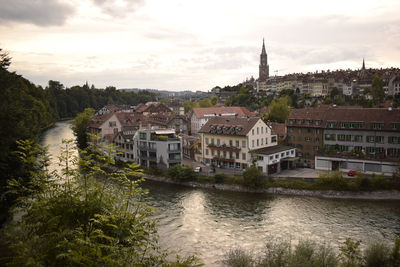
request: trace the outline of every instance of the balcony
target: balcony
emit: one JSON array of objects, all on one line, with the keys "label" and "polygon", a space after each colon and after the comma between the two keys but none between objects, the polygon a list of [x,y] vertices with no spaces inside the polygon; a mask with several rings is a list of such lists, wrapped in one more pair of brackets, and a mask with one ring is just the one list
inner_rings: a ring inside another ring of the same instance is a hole
[{"label": "balcony", "polygon": [[181,162],[181,158],[169,158],[168,161],[168,163],[180,163]]},{"label": "balcony", "polygon": [[154,134],[152,135],[151,136],[151,140],[154,141],[179,141],[180,139],[178,137],[170,135],[158,135]]},{"label": "balcony", "polygon": [[155,152],[157,151],[156,147],[143,146],[139,146],[139,149],[142,150],[148,151]]},{"label": "balcony", "polygon": [[241,148],[239,147],[228,146],[224,144],[219,146],[214,144],[210,144],[209,143],[208,148],[216,150],[232,152],[240,152],[241,150]]}]

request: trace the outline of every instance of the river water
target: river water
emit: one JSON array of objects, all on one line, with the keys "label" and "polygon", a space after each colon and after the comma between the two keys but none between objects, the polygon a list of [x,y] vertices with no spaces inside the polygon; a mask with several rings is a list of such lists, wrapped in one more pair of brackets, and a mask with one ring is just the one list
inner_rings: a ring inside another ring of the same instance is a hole
[{"label": "river water", "polygon": [[[218,266],[224,254],[230,249],[238,247],[253,251],[261,251],[267,241],[272,239],[296,242],[301,239],[311,239],[337,248],[349,237],[355,240],[361,240],[364,245],[375,240],[393,242],[396,235],[400,235],[400,202],[390,201],[342,200],[323,199],[308,197],[275,196],[260,194],[242,193],[190,188],[148,181],[142,187],[149,189],[151,198],[150,205],[156,209],[155,215],[158,220],[160,243],[163,247],[179,251],[184,254],[197,254],[206,266]],[[67,122],[58,122],[55,126],[44,133],[41,143],[49,146],[49,150],[55,160],[62,138],[74,138]]]}]

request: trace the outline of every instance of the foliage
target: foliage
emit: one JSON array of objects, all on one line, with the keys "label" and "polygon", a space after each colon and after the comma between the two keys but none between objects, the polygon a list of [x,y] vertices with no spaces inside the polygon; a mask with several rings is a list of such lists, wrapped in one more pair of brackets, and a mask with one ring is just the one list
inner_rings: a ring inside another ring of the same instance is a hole
[{"label": "foliage", "polygon": [[224,183],[225,178],[226,178],[225,174],[221,173],[216,173],[214,176],[214,182],[217,183]]},{"label": "foliage", "polygon": [[222,264],[226,266],[235,267],[249,267],[254,266],[254,260],[252,255],[248,252],[242,249],[238,248],[229,251],[224,255],[224,259],[222,260]]},{"label": "foliage", "polygon": [[192,168],[188,166],[175,165],[168,168],[167,172],[167,176],[172,179],[172,180],[181,182],[194,181],[196,178],[196,176]]},{"label": "foliage", "polygon": [[8,52],[2,52],[2,50],[0,47],[0,69],[7,69],[11,63],[11,59],[8,54]]},{"label": "foliage", "polygon": [[391,256],[388,252],[390,251],[390,247],[387,245],[383,243],[375,241],[367,247],[364,253],[365,266],[368,267],[372,267],[376,266],[385,267],[394,266],[392,265],[391,264]]},{"label": "foliage", "polygon": [[351,266],[357,267],[368,266],[399,266],[394,255],[387,252],[396,251],[396,243],[393,248],[384,243],[375,241],[366,248],[363,254],[360,248],[360,241],[354,241],[348,238],[340,248],[340,252],[338,255],[333,248],[324,244],[320,245],[313,241],[307,240],[300,240],[298,244],[294,246],[289,242],[283,241],[267,240],[264,252],[257,255],[252,254],[240,248],[237,248],[226,253],[222,262],[226,266],[255,266],[279,267],[283,266],[288,267],[294,267],[305,266],[318,267],[322,266],[326,267]]},{"label": "foliage", "polygon": [[244,185],[251,188],[261,188],[264,184],[264,180],[262,176],[262,172],[255,166],[254,165],[247,168],[246,169],[243,173]]},{"label": "foliage", "polygon": [[[196,257],[178,258],[176,262],[169,262],[166,258],[167,252],[158,247],[155,222],[152,218],[152,210],[146,203],[146,192],[139,187],[142,171],[136,164],[132,164],[125,170],[113,168],[112,149],[104,154],[95,144],[90,147],[91,153],[82,150],[80,160],[71,157],[71,152],[72,141],[67,141],[60,157],[60,163],[63,168],[61,174],[55,172],[50,173],[45,170],[36,170],[31,173],[38,179],[31,179],[34,189],[31,196],[20,198],[14,209],[14,214],[22,214],[22,218],[12,221],[7,227],[7,232],[15,255],[12,261],[13,265],[56,266],[152,266],[156,265],[189,266],[197,264]],[[12,191],[18,191],[24,187],[15,180],[10,186]],[[20,153],[23,162],[30,162],[24,153]],[[25,147],[22,151],[29,150]]]},{"label": "foliage", "polygon": [[345,190],[347,187],[347,183],[340,170],[337,170],[337,171],[325,173],[320,175],[317,181],[317,184],[328,189],[341,190]]},{"label": "foliage", "polygon": [[255,96],[254,95],[254,91],[252,86],[248,85],[249,86],[237,85],[239,86],[231,87],[226,87],[221,90],[232,91],[237,91],[237,94],[235,94],[231,96],[225,101],[225,105],[230,106],[242,106],[247,108],[251,110],[258,108],[258,102]]},{"label": "foliage", "polygon": [[268,115],[268,119],[272,121],[276,121],[282,123],[287,119],[290,113],[290,109],[288,99],[287,97],[280,97],[282,98],[274,99],[272,102],[270,107],[270,111]]},{"label": "foliage", "polygon": [[362,263],[362,255],[360,247],[361,241],[354,241],[349,238],[347,238],[345,242],[340,248],[340,257],[342,262],[342,266],[349,267],[356,266],[360,266]]},{"label": "foliage", "polygon": [[205,98],[201,100],[200,99],[199,106],[199,107],[203,108],[207,107],[211,107],[215,105],[212,104],[212,102],[210,98]]},{"label": "foliage", "polygon": [[184,104],[184,112],[186,113],[193,109],[194,108],[198,107],[198,103],[193,101],[185,101]]},{"label": "foliage", "polygon": [[82,113],[78,114],[75,118],[71,123],[73,132],[76,137],[78,148],[83,149],[87,148],[87,143],[89,140],[87,132],[87,129],[89,125],[91,117],[95,114],[95,113],[94,109],[90,108],[86,108]]},{"label": "foliage", "polygon": [[384,99],[385,95],[385,93],[383,87],[383,81],[380,77],[375,75],[372,82],[371,88],[371,92],[373,99],[376,105],[377,104],[382,103]]}]

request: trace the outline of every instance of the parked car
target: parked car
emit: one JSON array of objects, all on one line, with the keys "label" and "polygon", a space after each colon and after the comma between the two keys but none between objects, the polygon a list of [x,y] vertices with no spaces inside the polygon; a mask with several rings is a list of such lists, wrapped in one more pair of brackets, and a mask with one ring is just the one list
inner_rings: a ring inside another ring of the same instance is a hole
[{"label": "parked car", "polygon": [[194,172],[196,173],[200,173],[202,169],[199,165],[198,167],[195,167]]},{"label": "parked car", "polygon": [[350,176],[355,176],[356,175],[356,171],[352,170],[348,171],[347,175]]}]

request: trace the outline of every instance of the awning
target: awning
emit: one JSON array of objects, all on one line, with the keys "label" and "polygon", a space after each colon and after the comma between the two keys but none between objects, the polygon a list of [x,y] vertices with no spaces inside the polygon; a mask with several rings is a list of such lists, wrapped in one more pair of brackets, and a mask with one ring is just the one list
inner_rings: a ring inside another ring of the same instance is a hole
[{"label": "awning", "polygon": [[155,133],[158,134],[162,135],[165,134],[163,135],[168,134],[175,134],[175,130],[171,129],[166,129],[164,130],[156,130]]}]

